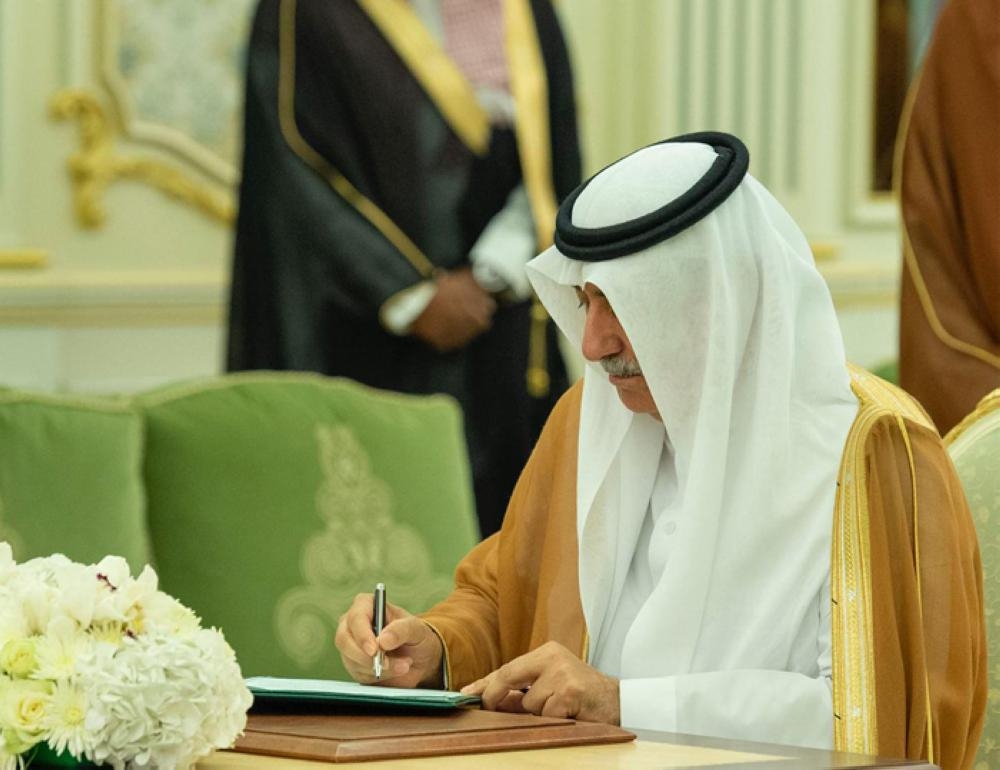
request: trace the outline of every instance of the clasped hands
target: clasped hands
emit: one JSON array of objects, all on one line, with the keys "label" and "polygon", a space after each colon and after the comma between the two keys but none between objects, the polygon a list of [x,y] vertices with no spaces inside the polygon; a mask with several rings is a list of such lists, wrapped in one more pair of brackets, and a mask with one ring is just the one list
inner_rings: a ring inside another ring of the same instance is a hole
[{"label": "clasped hands", "polygon": [[[463,693],[481,696],[483,708],[614,724],[620,724],[619,682],[582,661],[560,643],[550,642],[512,660],[486,676],[461,688]],[[358,682],[400,687],[443,687],[442,663],[443,647],[438,635],[421,619],[392,604],[387,604],[387,623],[377,640],[372,631],[372,594],[359,594],[348,611],[339,620],[335,642],[348,673]],[[379,646],[385,654],[382,680],[375,682],[372,667],[372,659]]]},{"label": "clasped hands", "polygon": [[410,332],[439,352],[446,352],[464,347],[491,327],[493,316],[497,309],[497,301],[476,282],[469,267],[463,267],[458,269],[441,273],[435,280],[436,289],[435,294],[421,314],[412,322]]}]

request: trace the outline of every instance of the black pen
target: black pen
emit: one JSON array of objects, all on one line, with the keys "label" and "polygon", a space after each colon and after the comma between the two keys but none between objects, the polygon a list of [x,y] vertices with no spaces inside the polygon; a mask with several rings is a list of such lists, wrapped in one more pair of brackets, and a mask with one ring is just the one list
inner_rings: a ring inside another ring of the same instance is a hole
[{"label": "black pen", "polygon": [[[386,592],[384,583],[378,582],[375,587],[374,592],[372,630],[377,639],[386,624]],[[373,661],[373,670],[376,680],[380,680],[382,675],[383,665],[383,650],[379,647],[376,651]]]}]

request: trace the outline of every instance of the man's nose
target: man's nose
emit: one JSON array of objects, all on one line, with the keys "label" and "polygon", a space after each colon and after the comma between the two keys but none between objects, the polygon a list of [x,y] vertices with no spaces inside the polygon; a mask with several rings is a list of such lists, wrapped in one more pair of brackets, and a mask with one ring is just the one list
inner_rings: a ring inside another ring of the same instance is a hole
[{"label": "man's nose", "polygon": [[592,303],[587,309],[581,349],[583,355],[588,361],[596,362],[606,357],[616,355],[623,351],[623,345],[620,337],[617,333],[617,326],[613,314]]}]

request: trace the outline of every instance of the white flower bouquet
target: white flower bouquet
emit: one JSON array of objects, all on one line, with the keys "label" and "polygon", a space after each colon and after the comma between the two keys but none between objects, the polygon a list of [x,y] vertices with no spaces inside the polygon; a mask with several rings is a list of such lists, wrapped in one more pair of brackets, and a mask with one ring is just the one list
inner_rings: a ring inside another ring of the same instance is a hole
[{"label": "white flower bouquet", "polygon": [[186,768],[215,749],[231,746],[246,725],[246,713],[252,702],[234,655],[219,630],[202,628],[193,611],[157,589],[157,574],[148,565],[137,578],[131,577],[127,563],[121,557],[108,557],[94,565],[78,564],[59,554],[16,564],[9,545],[0,542],[0,770],[16,770],[29,764],[37,751],[115,768]]}]

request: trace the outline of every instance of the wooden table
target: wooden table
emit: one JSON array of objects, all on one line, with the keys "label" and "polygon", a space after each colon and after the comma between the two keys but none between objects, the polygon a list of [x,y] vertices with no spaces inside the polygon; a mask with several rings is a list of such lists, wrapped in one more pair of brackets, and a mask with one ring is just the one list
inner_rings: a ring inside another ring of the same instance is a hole
[{"label": "wooden table", "polygon": [[847,753],[647,731],[632,731],[638,734],[638,740],[628,743],[553,748],[335,764],[219,751],[197,765],[197,770],[317,770],[321,768],[367,768],[371,770],[453,770],[472,767],[478,770],[492,770],[496,768],[524,768],[588,770],[606,769],[645,770],[691,767],[706,767],[748,770],[840,770],[878,768],[904,768],[908,770],[931,770],[935,767],[924,762],[872,757]]}]

